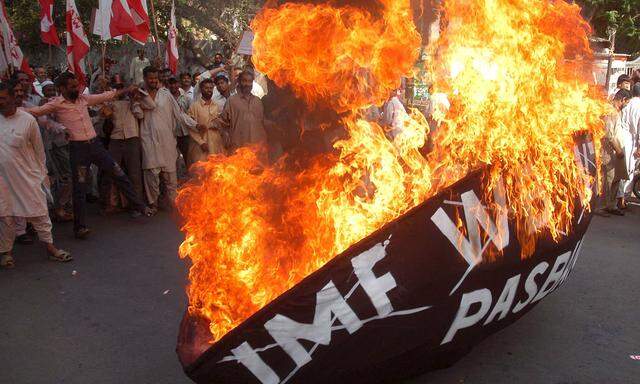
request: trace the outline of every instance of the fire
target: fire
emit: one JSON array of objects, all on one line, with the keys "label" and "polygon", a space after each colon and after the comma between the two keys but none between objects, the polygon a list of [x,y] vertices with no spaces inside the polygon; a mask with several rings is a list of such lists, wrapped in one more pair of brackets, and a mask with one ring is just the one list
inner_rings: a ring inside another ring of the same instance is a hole
[{"label": "fire", "polygon": [[178,207],[184,219],[185,240],[179,254],[191,260],[189,293],[190,314],[208,319],[213,342],[342,251],[477,168],[491,164],[490,185],[503,180],[510,213],[519,224],[518,237],[525,246],[523,257],[534,251],[536,236],[545,229],[556,238],[569,231],[576,197],[586,204],[590,197],[583,171],[573,159],[573,134],[586,129],[599,141],[605,103],[590,85],[585,74],[590,56],[587,40],[588,26],[580,17],[578,7],[561,1],[515,0],[447,0],[443,7],[443,37],[428,49],[438,57],[431,65],[435,91],[446,94],[451,104],[435,134],[435,150],[425,157],[422,150],[429,134],[429,125],[418,111],[408,113],[402,132],[392,139],[381,125],[362,119],[360,109],[383,102],[398,85],[401,75],[410,75],[422,44],[411,17],[410,0],[380,0],[372,13],[357,7],[292,3],[264,9],[253,22],[256,67],[281,86],[288,86],[309,105],[327,105],[339,112],[349,137],[335,142],[335,153],[302,160],[285,157],[273,165],[261,164],[263,148],[243,148],[230,157],[215,156],[195,166],[196,177],[179,192]]}]

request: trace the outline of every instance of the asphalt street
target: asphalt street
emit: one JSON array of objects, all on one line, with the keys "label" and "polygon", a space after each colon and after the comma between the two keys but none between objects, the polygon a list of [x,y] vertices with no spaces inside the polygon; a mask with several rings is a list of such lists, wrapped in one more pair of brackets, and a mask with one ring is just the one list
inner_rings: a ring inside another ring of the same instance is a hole
[{"label": "asphalt street", "polygon": [[[177,257],[177,248],[182,238],[173,219],[164,212],[155,218],[132,222],[125,214],[103,218],[94,213],[90,222],[96,233],[89,239],[81,242],[73,239],[70,224],[55,225],[55,235],[57,244],[73,253],[76,261],[62,266],[45,260],[44,250],[36,244],[16,247],[16,269],[0,272],[0,384],[118,384],[125,383],[174,384],[191,383],[183,373],[174,351],[179,323],[186,304],[185,288],[188,264]],[[544,300],[520,321],[487,339],[453,367],[410,380],[406,384],[492,383],[609,384],[640,384],[640,361],[629,357],[640,353],[640,207],[636,207],[624,218],[594,218],[576,267],[565,285]]]}]

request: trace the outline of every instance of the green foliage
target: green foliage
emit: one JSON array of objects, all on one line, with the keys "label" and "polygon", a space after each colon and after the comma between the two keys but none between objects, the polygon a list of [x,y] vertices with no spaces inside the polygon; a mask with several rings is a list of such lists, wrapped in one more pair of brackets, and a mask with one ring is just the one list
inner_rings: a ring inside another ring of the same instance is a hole
[{"label": "green foliage", "polygon": [[594,28],[594,33],[601,37],[607,37],[607,28],[614,27],[617,29],[616,42],[616,51],[635,55],[640,54],[640,0],[578,0],[577,2],[583,9],[584,15]]}]

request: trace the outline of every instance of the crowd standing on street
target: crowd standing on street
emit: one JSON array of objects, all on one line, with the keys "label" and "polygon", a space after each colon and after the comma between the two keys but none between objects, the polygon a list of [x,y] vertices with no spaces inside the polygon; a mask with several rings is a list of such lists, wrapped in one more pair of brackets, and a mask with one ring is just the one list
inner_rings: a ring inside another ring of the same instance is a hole
[{"label": "crowd standing on street", "polygon": [[[14,243],[31,244],[36,233],[50,260],[65,263],[74,259],[69,252],[55,247],[51,222],[73,222],[73,235],[78,239],[85,239],[93,233],[88,223],[87,204],[98,203],[100,214],[106,216],[125,211],[134,219],[153,216],[161,209],[172,210],[179,184],[188,178],[191,166],[212,156],[227,156],[243,146],[266,144],[269,148],[268,158],[272,160],[283,154],[283,145],[272,137],[288,141],[285,132],[266,117],[265,111],[273,107],[272,115],[289,116],[281,110],[295,107],[288,101],[266,108],[262,99],[270,91],[266,76],[252,68],[251,57],[243,57],[244,63],[216,54],[203,72],[173,74],[158,57],[150,61],[141,48],[125,73],[111,73],[115,61],[105,57],[85,87],[72,72],[56,72],[41,66],[33,68],[34,78],[18,69],[0,82],[0,268],[15,267],[13,252]],[[610,97],[613,112],[605,117],[606,128],[602,146],[603,188],[601,216],[624,215],[629,195],[633,192],[635,164],[640,157],[637,144],[640,131],[640,71],[632,77],[621,75],[618,80],[618,89]],[[390,141],[402,131],[403,121],[408,117],[403,87],[393,91],[384,105],[371,107],[362,112],[364,118],[385,126]],[[446,99],[437,103],[447,109]],[[313,131],[302,133],[313,139]]]}]

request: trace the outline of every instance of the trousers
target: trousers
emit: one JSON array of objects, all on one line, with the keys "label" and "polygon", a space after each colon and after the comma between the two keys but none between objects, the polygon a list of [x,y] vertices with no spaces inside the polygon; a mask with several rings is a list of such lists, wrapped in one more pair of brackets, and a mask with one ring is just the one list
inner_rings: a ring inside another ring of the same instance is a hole
[{"label": "trousers", "polygon": [[70,159],[72,175],[73,193],[74,232],[86,226],[86,193],[92,182],[90,167],[93,164],[108,175],[131,204],[132,208],[140,211],[144,209],[144,203],[136,193],[130,180],[119,165],[114,160],[100,141],[95,138],[87,141],[74,141],[70,142]]},{"label": "trousers", "polygon": [[53,243],[52,230],[52,224],[48,215],[43,216],[33,217],[26,218],[9,216],[0,217],[0,253],[5,253],[10,252],[13,248],[14,241],[16,236],[16,221],[22,221],[26,224],[27,221],[31,223],[36,231],[37,234],[40,241],[46,243],[51,244]]}]

